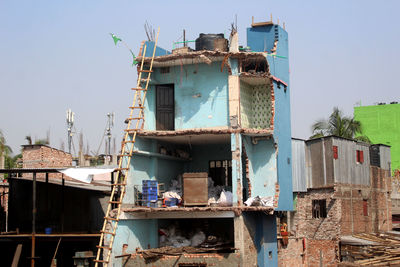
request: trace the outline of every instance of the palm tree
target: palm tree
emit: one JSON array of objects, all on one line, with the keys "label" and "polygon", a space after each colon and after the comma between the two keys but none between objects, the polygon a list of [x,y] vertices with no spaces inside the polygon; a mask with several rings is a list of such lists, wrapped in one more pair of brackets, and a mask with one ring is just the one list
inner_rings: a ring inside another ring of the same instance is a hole
[{"label": "palm tree", "polygon": [[0,128],[0,156],[5,156],[13,152],[12,151],[12,150],[10,146],[6,145],[6,141],[4,136]]},{"label": "palm tree", "polygon": [[361,123],[352,117],[344,116],[342,112],[338,107],[334,107],[333,111],[330,116],[328,120],[322,119],[315,122],[312,126],[312,130],[313,134],[309,139],[317,138],[325,136],[333,135],[365,142],[370,143],[368,137],[362,135],[362,130]]}]

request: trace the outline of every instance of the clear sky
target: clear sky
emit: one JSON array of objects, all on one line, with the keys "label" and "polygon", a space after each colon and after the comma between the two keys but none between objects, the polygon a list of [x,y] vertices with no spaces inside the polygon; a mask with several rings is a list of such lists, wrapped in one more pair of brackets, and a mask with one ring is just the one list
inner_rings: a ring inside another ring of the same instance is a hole
[{"label": "clear sky", "polygon": [[44,138],[49,129],[51,145],[59,149],[62,141],[66,144],[66,131],[65,112],[70,107],[76,114],[75,125],[77,132],[83,131],[85,147],[88,141],[91,151],[97,151],[106,123],[106,113],[116,112],[116,124],[113,132],[119,146],[128,109],[133,95],[130,89],[136,85],[136,72],[131,63],[129,51],[121,45],[115,47],[109,33],[114,33],[121,38],[137,53],[142,40],[146,39],[143,25],[146,20],[154,27],[161,27],[159,45],[170,50],[173,42],[180,39],[185,28],[187,38],[193,40],[201,33],[229,33],[230,24],[237,14],[240,44],[246,45],[246,27],[250,26],[252,16],[258,21],[267,21],[272,12],[274,21],[285,22],[289,37],[292,131],[292,137],[307,138],[311,135],[310,125],[316,120],[328,116],[335,105],[341,108],[346,114],[351,115],[355,104],[360,101],[364,105],[371,105],[377,102],[400,101],[400,87],[397,82],[400,75],[400,24],[399,19],[400,1],[216,1],[88,1],[40,1],[0,0],[0,127],[13,150],[18,153],[26,135],[31,135],[33,139]]}]

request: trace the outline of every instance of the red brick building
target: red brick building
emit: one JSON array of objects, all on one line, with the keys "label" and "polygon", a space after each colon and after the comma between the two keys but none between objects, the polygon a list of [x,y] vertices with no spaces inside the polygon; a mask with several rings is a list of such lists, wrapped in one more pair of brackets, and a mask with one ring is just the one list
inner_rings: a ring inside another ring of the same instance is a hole
[{"label": "red brick building", "polygon": [[[23,145],[22,156],[23,168],[49,168],[68,167],[72,166],[72,155],[68,153],[61,150],[56,149],[46,145]],[[61,174],[50,174],[50,177],[61,177]],[[40,173],[37,178],[44,178],[44,173]],[[31,174],[27,174],[27,175],[31,176]]]},{"label": "red brick building", "polygon": [[342,259],[348,260],[340,254],[340,245],[346,237],[359,233],[371,233],[383,231],[388,231],[392,229],[391,192],[391,183],[389,166],[390,160],[390,148],[380,145],[375,151],[381,152],[376,155],[368,145],[336,137],[328,137],[309,141],[293,140],[293,173],[295,198],[294,211],[281,216],[280,223],[288,223],[289,240],[287,245],[280,243],[278,253],[280,266],[336,266]]}]

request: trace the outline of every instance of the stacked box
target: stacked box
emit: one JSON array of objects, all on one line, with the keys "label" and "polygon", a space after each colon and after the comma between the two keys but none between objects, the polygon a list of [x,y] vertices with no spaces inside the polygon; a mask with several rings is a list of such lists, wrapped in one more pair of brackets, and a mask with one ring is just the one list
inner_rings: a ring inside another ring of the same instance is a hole
[{"label": "stacked box", "polygon": [[156,203],[158,199],[158,182],[153,180],[143,180],[142,183],[142,196],[143,206],[152,207],[156,207]]}]

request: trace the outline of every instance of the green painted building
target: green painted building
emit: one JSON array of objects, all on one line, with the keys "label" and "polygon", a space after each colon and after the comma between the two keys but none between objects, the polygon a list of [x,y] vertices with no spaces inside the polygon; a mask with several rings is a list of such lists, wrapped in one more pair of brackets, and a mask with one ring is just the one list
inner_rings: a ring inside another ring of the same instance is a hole
[{"label": "green painted building", "polygon": [[385,144],[391,146],[391,154],[392,170],[400,169],[400,104],[384,104],[369,106],[354,107],[354,115],[355,119],[361,122],[364,136],[365,135],[375,144]]}]

